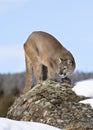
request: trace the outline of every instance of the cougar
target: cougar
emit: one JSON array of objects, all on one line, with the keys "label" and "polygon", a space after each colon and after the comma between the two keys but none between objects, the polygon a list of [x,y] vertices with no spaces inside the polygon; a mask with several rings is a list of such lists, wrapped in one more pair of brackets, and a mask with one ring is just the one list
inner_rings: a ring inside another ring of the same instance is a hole
[{"label": "cougar", "polygon": [[26,84],[24,90],[23,88],[23,93],[25,93],[31,88],[34,86],[33,77],[33,71],[36,78],[37,83],[41,83],[43,80],[43,68],[46,67],[47,67],[48,75],[47,73],[47,78],[51,80],[57,80],[57,76],[61,77],[61,79],[65,78],[73,72],[75,68],[75,62],[74,58],[70,52],[53,36],[52,35],[45,32],[39,31],[34,31],[36,32],[32,32],[32,33],[28,38],[24,45],[25,56],[26,64]]}]

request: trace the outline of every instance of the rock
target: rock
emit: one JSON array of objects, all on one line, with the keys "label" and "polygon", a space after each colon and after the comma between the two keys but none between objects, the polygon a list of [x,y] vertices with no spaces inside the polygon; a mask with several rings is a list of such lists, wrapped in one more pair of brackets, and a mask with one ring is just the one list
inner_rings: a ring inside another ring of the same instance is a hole
[{"label": "rock", "polygon": [[7,117],[12,119],[19,120],[29,121],[40,122],[48,124],[62,129],[69,130],[92,130],[93,128],[93,110],[90,105],[86,104],[79,103],[79,101],[83,100],[88,98],[86,97],[76,95],[74,91],[72,91],[72,89],[73,85],[70,84],[65,82],[61,83],[56,82],[48,80],[46,81],[45,81],[41,84],[37,84],[35,87],[25,94],[16,99],[14,103],[10,108],[7,114]]}]

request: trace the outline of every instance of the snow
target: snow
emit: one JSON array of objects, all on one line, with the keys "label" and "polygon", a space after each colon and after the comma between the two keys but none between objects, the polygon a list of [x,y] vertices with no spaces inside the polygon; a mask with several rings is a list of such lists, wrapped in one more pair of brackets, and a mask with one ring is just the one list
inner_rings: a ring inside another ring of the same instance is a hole
[{"label": "snow", "polygon": [[[5,118],[0,118],[0,130],[22,130],[20,129],[25,130],[61,130],[61,129],[45,124],[33,122],[17,121]],[[75,91],[76,94],[79,95],[85,96],[87,97],[91,97],[91,99],[87,99],[87,100],[80,101],[81,103],[90,104],[93,109],[93,98],[92,100],[93,96],[93,79],[90,80],[84,80],[76,83],[76,84],[72,90]]]},{"label": "snow", "polygon": [[76,93],[78,95],[82,95],[88,97],[93,97],[93,79],[88,79],[90,80],[84,80],[77,83],[76,84],[73,89]]},{"label": "snow", "polygon": [[85,80],[77,82],[73,89],[71,90],[76,91],[74,92],[78,95],[86,96],[87,97],[91,97],[91,99],[88,99],[80,101],[80,103],[90,104],[93,109],[93,79],[88,79],[90,80]]},{"label": "snow", "polygon": [[85,99],[87,100],[80,101],[80,103],[89,104],[90,104],[93,109],[93,99]]},{"label": "snow", "polygon": [[62,130],[60,129],[55,127],[45,124],[33,122],[19,121],[17,121],[5,118],[0,118],[0,130]]}]

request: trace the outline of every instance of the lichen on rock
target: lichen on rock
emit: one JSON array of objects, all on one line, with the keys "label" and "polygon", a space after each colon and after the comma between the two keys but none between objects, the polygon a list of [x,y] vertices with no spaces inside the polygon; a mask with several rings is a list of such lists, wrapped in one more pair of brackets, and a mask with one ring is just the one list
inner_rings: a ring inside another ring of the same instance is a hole
[{"label": "lichen on rock", "polygon": [[86,104],[79,103],[79,101],[88,98],[86,97],[76,95],[74,91],[72,91],[73,85],[70,84],[65,82],[61,83],[49,80],[45,80],[42,84],[37,84],[34,88],[30,90],[25,94],[16,99],[14,103],[10,108],[7,114],[7,117],[12,119],[28,121],[40,122],[44,123],[61,128],[61,129],[72,130],[85,130],[86,128],[90,128],[88,129],[91,130],[93,129],[93,110],[90,105]]}]

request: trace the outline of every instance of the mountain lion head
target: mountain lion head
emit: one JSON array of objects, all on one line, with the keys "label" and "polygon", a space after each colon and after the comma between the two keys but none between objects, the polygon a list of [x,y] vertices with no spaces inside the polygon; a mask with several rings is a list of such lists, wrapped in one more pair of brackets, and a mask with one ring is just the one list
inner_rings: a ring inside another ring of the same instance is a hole
[{"label": "mountain lion head", "polygon": [[74,61],[69,59],[65,59],[59,58],[58,61],[58,70],[57,74],[62,78],[64,78],[71,74],[74,70],[75,68],[75,64],[73,63]]}]

